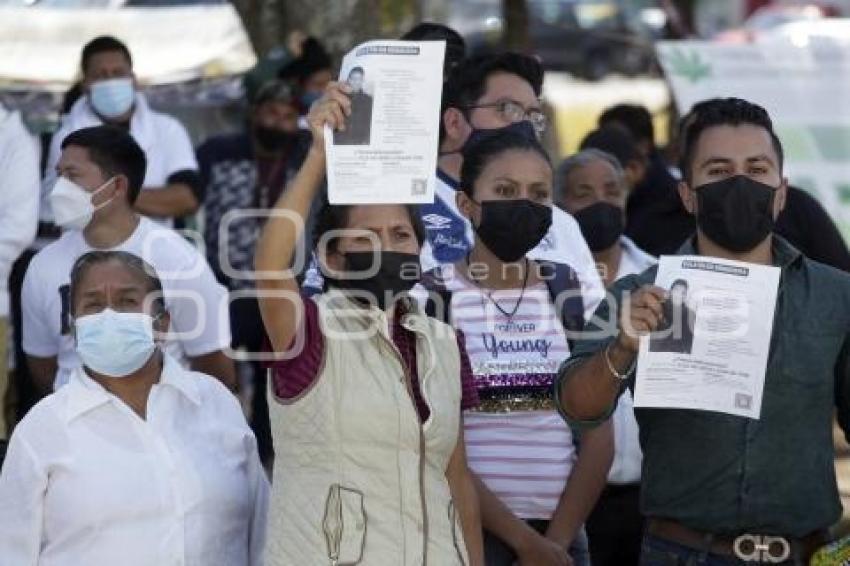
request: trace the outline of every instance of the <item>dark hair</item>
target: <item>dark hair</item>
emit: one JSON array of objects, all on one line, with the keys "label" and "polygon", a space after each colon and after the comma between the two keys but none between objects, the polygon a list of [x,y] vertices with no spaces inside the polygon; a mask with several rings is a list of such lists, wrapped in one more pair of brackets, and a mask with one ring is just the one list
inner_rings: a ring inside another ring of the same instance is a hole
[{"label": "dark hair", "polygon": [[280,80],[271,80],[262,84],[251,101],[256,108],[268,102],[281,102],[287,104],[296,104],[292,86],[288,83]]},{"label": "dark hair", "polygon": [[362,66],[358,66],[351,69],[348,74],[349,78],[354,72],[359,72],[360,74],[365,76],[365,71]]},{"label": "dark hair", "polygon": [[643,161],[643,157],[632,134],[622,126],[612,124],[600,128],[587,134],[580,144],[580,149],[596,149],[601,150],[616,157],[622,167],[626,167],[629,162],[636,160]]},{"label": "dark hair", "polygon": [[332,63],[331,58],[322,44],[316,38],[311,36],[306,39],[302,45],[302,53],[300,57],[292,60],[283,67],[279,72],[278,77],[283,80],[293,80],[299,83],[303,83],[312,75],[320,71],[332,69]]},{"label": "dark hair", "polygon": [[773,147],[777,155],[779,169],[782,170],[784,159],[784,153],[781,142],[773,129],[772,121],[766,110],[761,106],[739,98],[716,98],[700,102],[694,106],[691,112],[682,119],[683,128],[682,135],[682,147],[680,159],[680,167],[683,177],[687,180],[691,180],[693,160],[698,141],[703,132],[712,127],[727,125],[732,126],[739,126],[745,124],[760,127],[766,130],[770,136]]},{"label": "dark hair", "polygon": [[83,74],[87,73],[87,68],[91,58],[97,54],[106,52],[119,51],[126,57],[128,63],[132,68],[133,62],[130,52],[126,45],[114,37],[110,36],[99,36],[87,43],[83,48],[81,56],[80,64]]},{"label": "dark hair", "polygon": [[140,276],[144,281],[149,293],[154,293],[154,298],[152,303],[155,315],[165,312],[165,307],[162,284],[154,268],[141,258],[131,253],[123,251],[90,251],[77,258],[72,267],[70,274],[70,284],[69,295],[71,314],[75,313],[76,294],[82,279],[91,267],[113,261],[120,263],[129,270]]},{"label": "dark hair", "polygon": [[684,287],[685,291],[687,292],[689,288],[689,285],[686,279],[677,279],[675,280],[674,280],[670,287],[670,291],[671,290],[675,287]]},{"label": "dark hair", "polygon": [[648,141],[654,145],[655,141],[654,128],[651,115],[647,108],[641,105],[625,104],[618,104],[607,109],[599,116],[598,123],[600,127],[604,127],[613,123],[617,123],[629,130],[637,142]]},{"label": "dark hair", "polygon": [[[530,84],[535,95],[539,97],[542,91],[543,77],[543,69],[537,58],[514,52],[505,52],[498,54],[476,56],[464,60],[453,69],[444,85],[442,102],[441,115],[449,108],[459,108],[467,117],[469,106],[477,102],[485,94],[488,77],[496,73],[508,73],[519,77]],[[444,140],[445,132],[441,118],[440,125],[440,140]]]},{"label": "dark hair", "polygon": [[[320,241],[324,235],[332,231],[344,229],[348,227],[350,212],[353,207],[362,205],[331,205],[325,200],[322,205],[316,219],[313,231],[313,249],[317,249]],[[408,213],[415,236],[420,246],[424,244],[426,238],[426,234],[418,206],[409,204],[403,205]],[[335,251],[338,243],[338,239],[334,239],[327,242],[329,251]]]},{"label": "dark hair", "polygon": [[460,176],[460,188],[466,195],[471,197],[474,193],[474,185],[488,164],[501,155],[509,151],[525,151],[537,154],[551,167],[551,163],[545,150],[537,140],[514,132],[503,132],[495,135],[489,136],[467,148],[463,152],[463,161]]},{"label": "dark hair", "polygon": [[415,26],[401,37],[402,40],[419,41],[437,41],[444,40],[446,43],[446,49],[444,59],[444,77],[458,64],[462,61],[466,54],[466,43],[462,36],[455,30],[442,24],[427,22],[422,22]]},{"label": "dark hair", "polygon": [[63,95],[60,107],[60,114],[68,114],[74,105],[83,95],[83,89],[81,81],[76,81]]},{"label": "dark hair", "polygon": [[694,121],[699,113],[712,105],[717,101],[722,99],[716,98],[699,101],[695,103],[685,115],[680,118],[678,125],[678,134],[679,140],[684,140],[685,134],[687,130]]},{"label": "dark hair", "polygon": [[68,135],[60,145],[63,150],[69,146],[75,146],[87,149],[90,158],[106,177],[122,175],[128,179],[128,200],[130,204],[134,204],[141,190],[144,180],[147,165],[145,153],[129,133],[118,127],[107,125],[101,125],[77,130]]}]

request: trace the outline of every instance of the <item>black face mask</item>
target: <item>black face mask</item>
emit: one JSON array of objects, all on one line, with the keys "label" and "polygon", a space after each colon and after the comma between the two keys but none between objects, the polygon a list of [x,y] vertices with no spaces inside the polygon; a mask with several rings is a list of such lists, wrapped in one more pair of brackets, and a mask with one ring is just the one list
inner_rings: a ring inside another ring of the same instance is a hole
[{"label": "black face mask", "polygon": [[489,138],[507,133],[517,134],[529,140],[537,141],[537,134],[531,122],[527,120],[522,120],[501,128],[485,129],[478,129],[474,128],[461,149],[461,153]]},{"label": "black face mask", "polygon": [[419,255],[399,252],[382,252],[376,253],[369,252],[348,252],[344,253],[345,263],[345,270],[354,273],[372,272],[373,266],[377,261],[377,273],[365,279],[354,279],[350,278],[340,279],[326,277],[335,287],[359,292],[355,296],[378,306],[380,310],[385,310],[397,296],[410,290],[419,280],[421,276],[421,269]]},{"label": "black face mask", "polygon": [[774,225],[773,206],[776,189],[742,175],[738,175],[723,180],[702,185],[695,188],[698,204],[697,225],[706,236],[720,246],[733,252],[740,253],[750,251],[772,232]]},{"label": "black face mask", "polygon": [[608,249],[615,244],[625,230],[623,210],[615,205],[605,202],[598,202],[577,212],[573,215],[591,251],[596,252]]},{"label": "black face mask", "polygon": [[523,257],[541,241],[548,231],[552,223],[552,210],[550,206],[539,204],[526,199],[500,200],[485,201],[479,204],[481,208],[481,220],[478,226],[474,226],[475,231],[486,247],[502,261],[508,263],[517,261]]},{"label": "black face mask", "polygon": [[291,143],[295,138],[297,134],[290,132],[286,132],[276,128],[272,128],[258,125],[254,127],[254,133],[257,140],[261,146],[265,149],[272,151],[283,149]]}]

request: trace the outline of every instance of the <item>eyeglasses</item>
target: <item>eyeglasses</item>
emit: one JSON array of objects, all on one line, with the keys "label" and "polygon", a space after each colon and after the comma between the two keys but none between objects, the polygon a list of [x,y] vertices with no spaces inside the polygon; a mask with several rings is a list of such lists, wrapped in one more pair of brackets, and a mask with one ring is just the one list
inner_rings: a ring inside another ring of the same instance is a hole
[{"label": "eyeglasses", "polygon": [[514,123],[526,120],[530,121],[536,132],[539,136],[544,133],[548,125],[548,121],[545,115],[540,109],[534,108],[527,110],[518,102],[511,100],[502,100],[492,103],[472,105],[466,106],[467,109],[486,108],[493,108],[507,121]]}]

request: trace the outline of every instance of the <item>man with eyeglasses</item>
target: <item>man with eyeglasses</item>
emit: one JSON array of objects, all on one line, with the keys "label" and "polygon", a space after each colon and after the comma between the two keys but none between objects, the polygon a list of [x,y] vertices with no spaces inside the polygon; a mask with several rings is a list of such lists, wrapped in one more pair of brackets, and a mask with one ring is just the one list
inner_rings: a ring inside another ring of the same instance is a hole
[{"label": "man with eyeglasses", "polygon": [[[696,564],[719,566],[754,564],[809,565],[812,554],[831,539],[829,530],[843,515],[835,473],[833,427],[834,415],[847,438],[850,431],[850,276],[808,258],[776,233],[776,220],[787,205],[788,184],[783,170],[783,148],[766,109],[742,99],[730,98],[704,101],[683,120],[679,195],[686,210],[695,217],[695,234],[676,252],[680,255],[701,255],[777,267],[781,272],[759,419],[748,419],[717,412],[640,407],[636,412],[643,455],[641,510],[647,521],[640,565]],[[589,430],[609,417],[625,388],[634,389],[640,339],[666,327],[667,301],[678,302],[667,290],[655,286],[655,267],[640,274],[627,276],[616,282],[581,336],[575,341],[572,356],[561,368],[555,388],[560,410],[573,427]],[[811,564],[838,564],[827,560]]]},{"label": "man with eyeglasses", "polygon": [[[422,252],[422,268],[426,270],[440,264],[452,264],[464,258],[471,248],[474,240],[471,224],[458,212],[456,201],[464,147],[507,128],[528,135],[542,136],[548,125],[540,99],[543,81],[543,69],[537,59],[517,53],[508,52],[468,58],[455,66],[444,85],[440,135],[440,153],[438,164],[435,203],[420,207],[428,238]],[[604,292],[592,256],[576,222],[569,214],[554,207],[551,227],[541,243],[528,254],[528,258],[570,265],[577,273],[582,283],[582,296],[594,298],[586,305],[591,311]]]}]

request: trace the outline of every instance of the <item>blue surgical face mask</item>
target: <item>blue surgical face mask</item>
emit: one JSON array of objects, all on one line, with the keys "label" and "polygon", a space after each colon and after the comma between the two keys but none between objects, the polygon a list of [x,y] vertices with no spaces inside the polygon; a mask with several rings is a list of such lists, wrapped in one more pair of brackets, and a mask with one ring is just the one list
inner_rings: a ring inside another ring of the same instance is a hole
[{"label": "blue surgical face mask", "polygon": [[127,77],[104,80],[93,83],[90,87],[89,100],[94,110],[102,117],[108,119],[116,118],[125,114],[131,109],[135,99],[135,90],[132,78]]},{"label": "blue surgical face mask", "polygon": [[116,312],[109,307],[98,313],[79,317],[75,320],[76,350],[86,367],[100,374],[116,378],[131,375],[145,365],[154,353],[156,346],[153,335],[153,318],[145,313],[129,312]]}]

